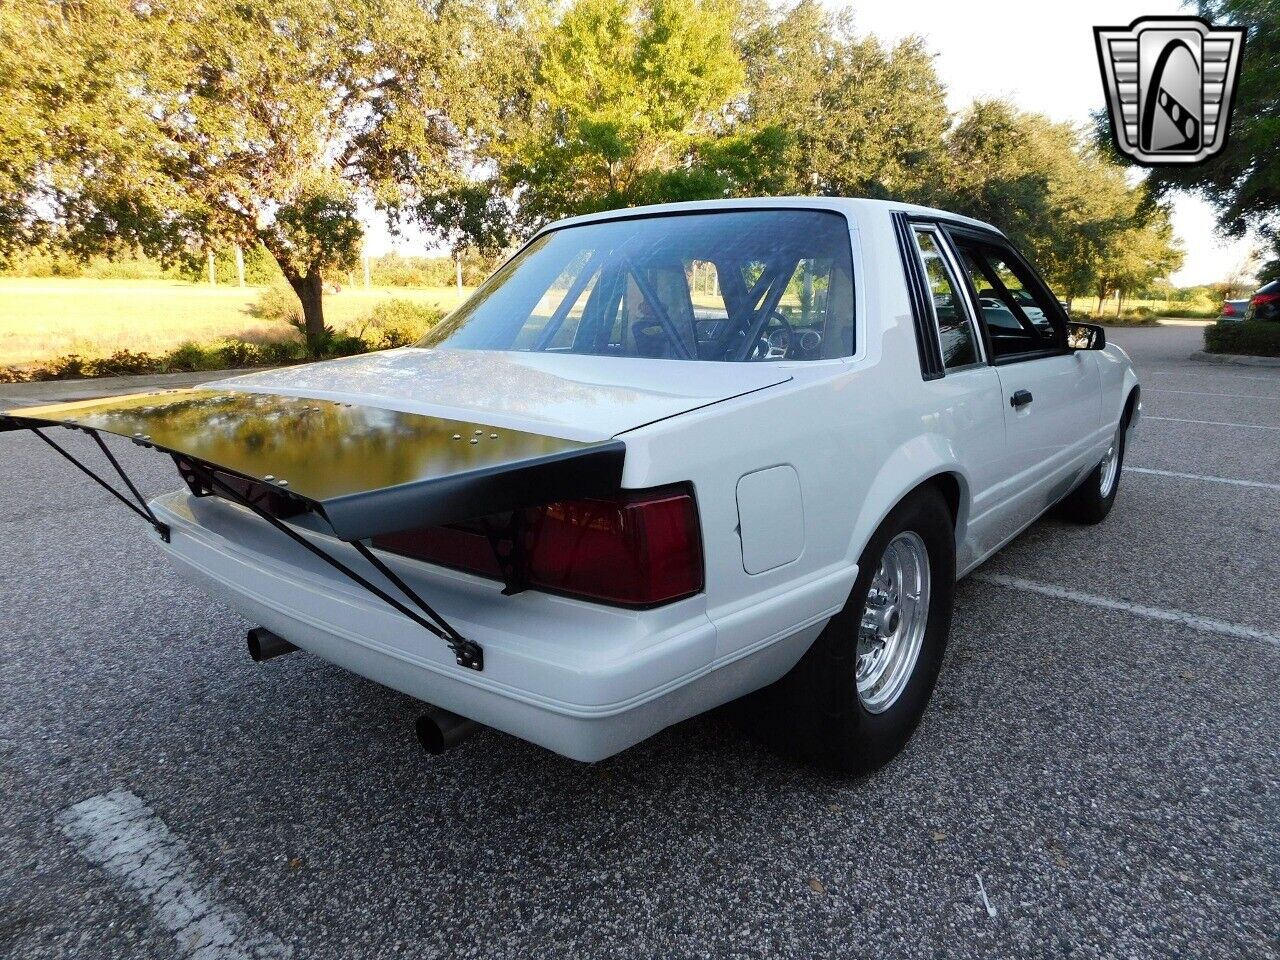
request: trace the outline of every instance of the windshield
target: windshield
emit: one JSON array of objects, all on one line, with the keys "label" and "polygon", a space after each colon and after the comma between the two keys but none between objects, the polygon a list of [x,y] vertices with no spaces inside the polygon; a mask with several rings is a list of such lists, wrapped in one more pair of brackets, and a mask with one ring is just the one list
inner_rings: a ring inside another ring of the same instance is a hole
[{"label": "windshield", "polygon": [[433,329],[417,346],[656,358],[731,361],[811,360],[853,354],[854,307],[850,239],[846,221],[838,214],[808,210],[761,210],[641,217],[562,228],[542,234],[488,280],[465,304]]}]

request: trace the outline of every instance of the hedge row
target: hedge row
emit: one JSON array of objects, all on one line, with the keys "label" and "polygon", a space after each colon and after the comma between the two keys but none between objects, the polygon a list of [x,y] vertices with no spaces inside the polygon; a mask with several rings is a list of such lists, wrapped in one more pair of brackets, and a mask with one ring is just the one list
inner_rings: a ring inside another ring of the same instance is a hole
[{"label": "hedge row", "polygon": [[1222,321],[1204,328],[1205,350],[1210,353],[1232,354],[1267,357],[1280,357],[1280,322],[1256,320]]}]

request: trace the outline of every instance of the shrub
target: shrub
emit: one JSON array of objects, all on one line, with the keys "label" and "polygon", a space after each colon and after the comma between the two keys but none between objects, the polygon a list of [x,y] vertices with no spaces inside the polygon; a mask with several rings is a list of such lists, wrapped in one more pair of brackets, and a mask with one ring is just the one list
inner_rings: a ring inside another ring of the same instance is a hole
[{"label": "shrub", "polygon": [[215,358],[216,368],[233,368],[248,367],[262,364],[262,357],[260,348],[255,344],[240,340],[228,340],[214,346],[211,352]]},{"label": "shrub", "polygon": [[30,379],[40,381],[60,379],[75,379],[90,376],[91,362],[76,354],[70,354],[53,359],[45,365],[34,368],[30,373]]},{"label": "shrub", "polygon": [[1233,354],[1270,357],[1280,357],[1280,322],[1256,320],[1218,322],[1205,328],[1204,334],[1206,351],[1212,353]]},{"label": "shrub", "polygon": [[85,375],[92,377],[136,375],[159,372],[164,368],[163,360],[145,352],[135,352],[126,349],[117,351],[106,357],[88,361],[85,365]]},{"label": "shrub", "polygon": [[1186,307],[1172,308],[1160,311],[1160,315],[1172,318],[1197,319],[1213,319],[1221,314],[1221,305],[1206,304],[1193,307]]},{"label": "shrub", "polygon": [[292,288],[280,282],[267,287],[260,291],[256,300],[248,309],[249,314],[259,319],[300,327],[304,322],[302,306]]},{"label": "shrub", "polygon": [[193,342],[187,342],[170,351],[163,359],[166,370],[170,372],[188,372],[218,369],[217,361],[209,349]]},{"label": "shrub", "polygon": [[268,341],[259,345],[259,351],[262,362],[266,365],[280,365],[299,361],[305,359],[305,349],[301,343],[290,341]]},{"label": "shrub", "polygon": [[355,334],[372,350],[386,349],[405,346],[414,343],[442,318],[442,312],[436,307],[403,299],[390,299],[376,304],[371,311],[354,326]]}]

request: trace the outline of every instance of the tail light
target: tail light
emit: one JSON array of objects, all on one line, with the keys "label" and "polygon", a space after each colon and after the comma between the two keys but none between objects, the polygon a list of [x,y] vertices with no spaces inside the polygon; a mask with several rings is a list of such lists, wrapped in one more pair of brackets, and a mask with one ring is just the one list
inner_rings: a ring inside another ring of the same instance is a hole
[{"label": "tail light", "polygon": [[1268,294],[1263,294],[1259,293],[1254,295],[1251,300],[1251,304],[1256,307],[1266,304],[1280,302],[1280,293]]},{"label": "tail light", "polygon": [[625,492],[616,498],[559,501],[506,516],[441,527],[428,527],[374,538],[374,547],[493,578],[504,576],[499,555],[512,567],[507,576],[530,587],[626,607],[652,607],[696,594],[703,589],[703,562],[696,506],[691,493],[683,486]]},{"label": "tail light", "polygon": [[1235,316],[1237,311],[1235,306],[1231,304],[1224,304],[1223,316],[1230,317]]}]

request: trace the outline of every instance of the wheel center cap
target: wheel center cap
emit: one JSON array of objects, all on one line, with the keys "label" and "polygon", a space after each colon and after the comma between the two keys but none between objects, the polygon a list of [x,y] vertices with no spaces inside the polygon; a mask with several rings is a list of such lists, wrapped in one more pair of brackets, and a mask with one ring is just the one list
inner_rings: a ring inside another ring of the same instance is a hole
[{"label": "wheel center cap", "polygon": [[874,612],[874,628],[878,637],[885,638],[892,635],[898,630],[901,620],[901,616],[897,606],[887,606]]}]

